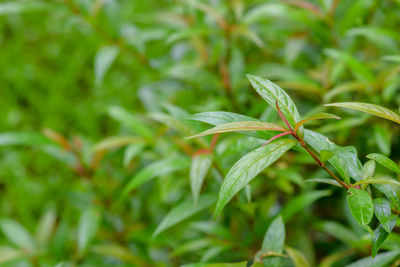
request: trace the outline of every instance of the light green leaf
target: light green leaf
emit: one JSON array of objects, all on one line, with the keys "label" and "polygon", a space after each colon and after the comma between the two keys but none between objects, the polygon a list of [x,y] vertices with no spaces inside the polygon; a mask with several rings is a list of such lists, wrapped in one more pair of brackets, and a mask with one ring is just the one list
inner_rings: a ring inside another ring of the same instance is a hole
[{"label": "light green leaf", "polygon": [[[228,112],[218,111],[213,112],[207,112],[195,114],[185,119],[199,121],[210,124],[216,126],[227,123],[243,121],[254,121],[261,122],[254,118],[239,114]],[[258,131],[254,132],[245,131],[239,133],[256,138],[268,140],[276,134],[275,132],[263,131]]]},{"label": "light green leaf", "polygon": [[80,217],[77,232],[77,240],[78,252],[79,254],[83,254],[94,237],[97,231],[100,221],[100,214],[95,210],[91,207],[87,207],[83,212]]},{"label": "light green leaf", "polygon": [[302,210],[303,210],[312,203],[320,198],[327,196],[331,194],[331,191],[327,190],[322,190],[318,191],[313,191],[304,193],[295,197],[288,202],[283,208],[280,213],[281,214],[284,221],[285,222],[289,220],[293,215]]},{"label": "light green leaf", "polygon": [[363,179],[365,179],[369,178],[373,176],[375,172],[375,165],[376,165],[374,160],[369,160],[364,164],[362,169],[363,175]]},{"label": "light green leaf", "polygon": [[184,138],[187,139],[194,138],[213,134],[231,132],[250,131],[278,131],[282,132],[287,131],[286,129],[276,124],[258,121],[238,121],[240,122],[236,122],[226,123],[222,124],[198,134],[188,137]]},{"label": "light green leaf", "polygon": [[288,254],[292,261],[295,267],[309,267],[311,266],[304,254],[300,251],[296,249],[292,248],[288,246],[285,246],[285,250]]},{"label": "light green leaf", "polygon": [[193,197],[195,202],[197,202],[203,182],[212,163],[212,155],[208,154],[202,154],[200,155],[194,156],[192,159],[190,170],[190,177],[191,189]]},{"label": "light green leaf", "polygon": [[0,264],[4,264],[8,262],[16,260],[21,258],[26,257],[26,253],[21,249],[17,249],[12,247],[6,246],[0,246]]},{"label": "light green leaf", "polygon": [[341,103],[335,103],[325,104],[325,106],[333,106],[340,107],[357,110],[363,112],[379,117],[390,120],[399,124],[400,124],[400,116],[394,112],[384,107],[382,107],[378,105],[368,103],[356,102],[343,102]]},{"label": "light green leaf", "polygon": [[349,194],[347,197],[347,201],[350,208],[350,210],[353,216],[356,220],[361,226],[366,226],[371,220],[373,216],[373,203],[371,198],[369,194],[365,191],[360,189],[356,189],[352,188],[353,189],[349,189]]},{"label": "light green leaf", "polygon": [[399,174],[400,174],[400,166],[393,161],[391,159],[384,155],[376,153],[372,153],[367,155],[367,158],[377,161],[377,162],[390,170]]},{"label": "light green leaf", "polygon": [[387,232],[389,233],[391,232],[394,225],[392,225],[391,211],[391,207],[389,201],[384,198],[377,198],[376,200],[375,198],[373,202],[374,206],[374,211],[377,218]]},{"label": "light green leaf", "polygon": [[331,151],[327,150],[322,150],[320,151],[321,161],[325,163],[327,161],[332,157],[336,154],[335,153]]},{"label": "light green leaf", "polygon": [[134,255],[130,252],[128,248],[115,244],[110,243],[112,244],[108,244],[96,245],[92,246],[91,251],[99,255],[104,256],[112,257],[119,260],[133,264],[139,266],[147,265],[147,263],[143,260]]},{"label": "light green leaf", "polygon": [[212,195],[203,195],[199,197],[197,204],[190,200],[182,203],[173,208],[164,218],[158,226],[153,235],[153,238],[160,234],[160,233],[177,224],[190,217],[214,204],[216,201],[216,197]]},{"label": "light green leaf", "polygon": [[132,177],[124,188],[122,194],[125,197],[128,193],[144,183],[149,181],[157,177],[165,175],[173,172],[179,170],[183,169],[188,168],[190,164],[190,160],[185,157],[170,157],[152,163],[143,168]]},{"label": "light green leaf", "polygon": [[10,1],[8,2],[0,3],[0,15],[10,15],[22,13],[26,12],[39,11],[44,9],[48,6],[45,3],[37,1]]},{"label": "light green leaf", "polygon": [[313,115],[302,120],[298,122],[297,123],[294,128],[294,132],[297,132],[298,128],[305,124],[306,123],[310,121],[316,120],[327,119],[333,119],[340,120],[341,118],[335,115],[327,113],[319,113],[314,115]]},{"label": "light green leaf", "polygon": [[296,141],[291,139],[281,139],[268,144],[257,149],[243,156],[239,161],[235,163],[226,176],[224,180],[219,193],[217,206],[213,217],[216,218],[222,210],[225,205],[231,200],[233,196],[237,193],[263,170],[273,163],[292,147],[296,144]]},{"label": "light green leaf", "polygon": [[374,231],[374,235],[371,241],[372,245],[372,257],[375,257],[379,249],[388,236],[389,234],[389,233],[385,231],[385,230],[381,223]]},{"label": "light green leaf", "polygon": [[336,238],[345,244],[352,246],[359,240],[359,238],[353,231],[338,223],[334,221],[326,221],[322,222],[318,222],[316,226],[320,230]]},{"label": "light green leaf", "polygon": [[374,136],[375,142],[377,146],[382,153],[386,155],[389,155],[391,150],[391,135],[390,130],[379,125],[374,125],[373,130],[374,128]]},{"label": "light green leaf", "polygon": [[95,58],[94,63],[95,81],[96,85],[101,85],[103,82],[104,78],[108,71],[111,66],[115,60],[119,52],[119,50],[118,46],[102,46],[98,51]]},{"label": "light green leaf", "polygon": [[0,226],[4,234],[8,240],[19,248],[28,250],[28,252],[32,252],[35,248],[35,244],[33,239],[31,235],[21,224],[14,220],[10,219],[2,219],[0,222]]},{"label": "light green leaf", "polygon": [[[279,216],[273,220],[270,225],[264,237],[261,250],[261,254],[271,252],[275,252],[280,254],[282,253],[285,241],[285,226],[281,216]],[[265,267],[272,267],[279,266],[280,260],[280,256],[268,256],[263,259],[263,263]]]},{"label": "light green leaf", "polygon": [[[299,113],[294,103],[287,93],[276,84],[266,79],[257,76],[251,75],[247,75],[247,77],[254,88],[261,97],[270,105],[276,110],[276,101],[277,101],[280,109],[285,117],[293,128],[301,119]],[[299,130],[302,131],[302,126]]]},{"label": "light green leaf", "polygon": [[37,226],[36,229],[35,237],[39,244],[45,244],[50,238],[52,234],[56,223],[57,215],[54,208],[52,208],[45,210],[45,211],[41,217]]},{"label": "light green leaf", "polygon": [[129,136],[112,136],[114,137],[109,137],[102,140],[94,145],[93,149],[95,152],[112,150],[113,149],[117,149],[124,146],[135,143],[143,143],[143,141],[141,138]]},{"label": "light green leaf", "polygon": [[244,262],[230,263],[196,263],[183,265],[180,267],[247,267],[247,263],[245,260]]},{"label": "light green leaf", "polygon": [[311,178],[313,179],[308,179],[304,181],[306,182],[310,182],[323,183],[333,185],[338,187],[342,187],[336,180],[327,178]]},{"label": "light green leaf", "polygon": [[132,144],[125,148],[124,155],[123,163],[125,167],[129,166],[133,158],[142,152],[145,146],[144,144]]},{"label": "light green leaf", "polygon": [[0,133],[0,146],[22,145],[29,146],[35,146],[40,147],[48,145],[54,145],[54,142],[52,141],[48,138],[41,134],[26,132],[2,132],[4,133]]},{"label": "light green leaf", "polygon": [[394,260],[397,259],[400,254],[400,250],[394,250],[396,251],[392,251],[378,254],[374,258],[370,257],[367,257],[345,266],[348,267],[383,267],[385,266]]},{"label": "light green leaf", "polygon": [[400,182],[391,178],[385,177],[380,177],[376,178],[372,177],[370,178],[364,179],[357,182],[352,185],[354,186],[362,184],[386,184],[400,186]]}]

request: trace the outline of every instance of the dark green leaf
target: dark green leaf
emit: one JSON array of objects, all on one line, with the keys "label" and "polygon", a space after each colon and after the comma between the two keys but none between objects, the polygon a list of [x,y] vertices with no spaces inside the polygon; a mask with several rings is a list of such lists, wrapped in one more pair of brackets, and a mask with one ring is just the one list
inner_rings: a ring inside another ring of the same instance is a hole
[{"label": "dark green leaf", "polygon": [[391,232],[394,225],[392,225],[391,220],[391,207],[389,201],[383,198],[377,198],[376,200],[375,198],[373,202],[374,206],[374,211],[377,218],[380,222],[386,231],[389,233]]},{"label": "dark green leaf", "polygon": [[379,249],[388,236],[389,234],[389,233],[385,231],[385,230],[381,223],[374,231],[374,235],[371,242],[372,244],[372,257],[375,257]]}]

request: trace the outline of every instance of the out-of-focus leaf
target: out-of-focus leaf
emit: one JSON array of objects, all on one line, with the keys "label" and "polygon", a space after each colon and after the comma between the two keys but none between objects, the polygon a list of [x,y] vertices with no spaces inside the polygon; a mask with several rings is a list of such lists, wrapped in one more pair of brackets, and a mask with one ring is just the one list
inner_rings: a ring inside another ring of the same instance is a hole
[{"label": "out-of-focus leaf", "polygon": [[396,206],[396,209],[399,209],[400,205],[400,199],[398,195],[397,191],[395,191],[393,187],[387,184],[374,184],[373,186],[383,193],[388,199],[395,208]]},{"label": "out-of-focus leaf", "polygon": [[123,163],[124,161],[124,166],[126,167],[131,163],[132,159],[136,156],[144,149],[145,145],[143,144],[132,144],[125,148],[124,157]]},{"label": "out-of-focus leaf", "polygon": [[355,91],[365,91],[368,85],[369,84],[365,82],[354,81],[346,83],[342,83],[328,91],[329,92],[325,93],[323,97],[326,102],[328,102],[335,98],[336,96],[340,96],[342,94]]},{"label": "out-of-focus leaf", "polygon": [[35,237],[39,244],[45,244],[49,239],[54,229],[57,217],[57,215],[54,209],[52,208],[49,209],[45,211],[40,219],[36,229]]},{"label": "out-of-focus leaf", "polygon": [[190,200],[182,203],[176,206],[166,215],[157,228],[153,234],[153,238],[160,234],[160,233],[177,224],[184,220],[213,205],[216,201],[216,197],[212,195],[204,195],[200,196],[197,203]]},{"label": "out-of-focus leaf", "polygon": [[388,169],[399,174],[400,174],[400,166],[393,161],[391,159],[384,155],[376,153],[371,153],[373,154],[368,154],[367,157],[368,158],[372,160],[374,160]]},{"label": "out-of-focus leaf", "polygon": [[47,8],[47,6],[44,2],[38,1],[11,1],[7,2],[4,2],[0,4],[0,15],[10,15],[22,13],[27,12],[39,11]]},{"label": "out-of-focus leaf", "polygon": [[358,79],[362,81],[370,82],[374,80],[374,77],[370,69],[365,66],[365,65],[349,54],[345,52],[333,49],[325,49],[325,52],[328,56],[333,58],[348,65],[352,72],[354,76]]},{"label": "out-of-focus leaf", "polygon": [[391,215],[391,207],[389,201],[384,198],[377,198],[376,200],[375,198],[373,202],[374,206],[374,210],[376,217],[382,225],[385,230],[389,233],[391,232],[394,225],[392,225],[391,220],[392,220]]},{"label": "out-of-focus leaf", "polygon": [[281,214],[284,221],[285,222],[286,222],[295,214],[300,211],[304,209],[318,199],[329,195],[331,194],[331,191],[327,190],[322,190],[318,191],[313,191],[304,193],[293,198],[284,206],[280,213]]},{"label": "out-of-focus leaf", "polygon": [[374,115],[375,116],[387,119],[395,122],[399,124],[400,124],[400,116],[394,112],[384,107],[382,107],[378,105],[368,103],[354,102],[344,102],[342,103],[335,103],[325,104],[325,106],[333,106],[340,107],[357,110],[363,112]]},{"label": "out-of-focus leaf", "polygon": [[257,149],[247,154],[234,164],[226,176],[220,189],[217,206],[213,217],[216,218],[222,210],[225,205],[231,200],[233,196],[237,193],[264,169],[273,163],[283,155],[287,151],[296,144],[296,141],[291,139],[282,139],[268,144]]},{"label": "out-of-focus leaf", "polygon": [[247,262],[243,261],[245,262],[229,263],[201,263],[187,264],[181,266],[183,267],[247,267]]},{"label": "out-of-focus leaf", "polygon": [[143,137],[149,139],[153,138],[153,135],[152,130],[133,114],[129,112],[123,108],[118,106],[112,106],[108,108],[107,112],[110,117],[116,120],[122,124],[124,126],[130,129],[134,132]]},{"label": "out-of-focus leaf", "polygon": [[123,136],[114,136],[112,137],[106,138],[94,145],[93,150],[96,152],[100,151],[116,149],[133,143],[143,143],[143,140],[139,138],[135,137]]},{"label": "out-of-focus leaf", "polygon": [[397,258],[400,254],[400,250],[394,250],[396,251],[392,251],[378,254],[373,258],[371,257],[367,257],[359,260],[348,265],[345,266],[348,267],[381,267],[385,266]]},{"label": "out-of-focus leaf", "polygon": [[91,251],[99,255],[111,257],[140,266],[145,266],[149,263],[131,253],[128,249],[118,245],[114,244],[103,244],[101,245],[96,245],[92,246]]},{"label": "out-of-focus leaf", "polygon": [[288,254],[292,261],[295,267],[307,267],[311,266],[304,254],[298,250],[288,246],[285,246],[285,250]]},{"label": "out-of-focus leaf", "polygon": [[142,184],[151,180],[159,176],[165,175],[172,172],[183,169],[188,168],[190,164],[190,160],[185,157],[170,157],[152,163],[148,165],[142,169],[132,177],[124,188],[122,194],[124,196]]},{"label": "out-of-focus leaf", "polygon": [[190,228],[200,231],[209,235],[213,235],[221,237],[225,239],[232,239],[232,235],[227,228],[222,225],[215,222],[205,221],[201,221],[199,222],[194,222],[190,224]]},{"label": "out-of-focus leaf", "polygon": [[297,132],[298,128],[302,126],[304,124],[310,121],[316,120],[327,119],[335,119],[340,120],[341,118],[335,115],[327,113],[320,113],[313,115],[302,120],[296,123],[294,130],[294,132]]},{"label": "out-of-focus leaf", "polygon": [[77,232],[77,239],[78,253],[83,254],[86,250],[93,239],[97,231],[100,221],[100,216],[98,212],[91,207],[87,207],[82,213],[80,217]]},{"label": "out-of-focus leaf", "polygon": [[374,231],[374,235],[371,242],[372,244],[372,257],[374,257],[376,256],[379,249],[388,236],[389,234],[385,230],[381,223]]},{"label": "out-of-focus leaf", "polygon": [[192,160],[190,170],[190,179],[192,194],[195,202],[197,202],[203,182],[212,163],[212,155],[208,154],[201,154],[193,157]]},{"label": "out-of-focus leaf", "polygon": [[395,40],[397,33],[393,33],[388,31],[383,28],[380,28],[368,26],[366,27],[362,27],[354,28],[348,31],[346,35],[353,36],[362,36],[364,37],[385,51],[392,52],[396,52],[398,49]]},{"label": "out-of-focus leaf", "polygon": [[367,178],[359,181],[353,184],[355,187],[355,185],[366,184],[384,184],[400,186],[400,182],[391,178],[385,177],[380,177],[376,178],[372,177],[371,178]]},{"label": "out-of-focus leaf", "polygon": [[97,85],[101,85],[103,82],[104,78],[108,71],[111,66],[115,60],[119,52],[119,48],[116,46],[102,46],[98,51],[95,58],[94,62],[95,82]]},{"label": "out-of-focus leaf", "polygon": [[344,243],[350,246],[351,246],[356,243],[359,239],[356,234],[351,231],[351,230],[340,224],[336,222],[332,221],[327,221],[325,222],[320,222],[316,225],[318,229],[328,234],[333,236]]},{"label": "out-of-focus leaf", "polygon": [[14,220],[10,219],[2,219],[0,222],[0,226],[4,234],[9,241],[18,247],[22,249],[25,249],[31,252],[35,249],[36,246],[34,241],[31,235],[21,224]]},{"label": "out-of-focus leaf", "polygon": [[240,121],[238,122],[234,122],[222,124],[198,134],[186,138],[186,139],[209,135],[219,133],[233,132],[248,131],[278,131],[282,132],[287,131],[286,129],[276,124],[264,122],[256,121]]},{"label": "out-of-focus leaf", "polygon": [[[285,241],[285,226],[281,216],[279,216],[273,220],[270,225],[264,237],[261,250],[261,254],[271,252],[282,253]],[[280,257],[274,256],[268,256],[263,259],[264,266],[278,266],[280,261]]]},{"label": "out-of-focus leaf", "polygon": [[374,133],[375,141],[378,147],[383,154],[388,155],[390,154],[391,150],[391,136],[389,130],[386,129],[379,125],[374,125]]},{"label": "out-of-focus leaf", "polygon": [[214,242],[213,241],[211,238],[200,238],[202,239],[197,239],[189,241],[178,247],[174,249],[173,253],[171,254],[174,256],[176,256],[192,252],[199,251],[200,251],[205,248],[208,247],[212,246]]},{"label": "out-of-focus leaf", "polygon": [[0,146],[21,145],[31,146],[35,146],[39,147],[49,145],[54,145],[54,142],[52,141],[48,138],[41,134],[26,132],[2,132],[4,133],[0,133]]},{"label": "out-of-focus leaf", "polygon": [[8,262],[22,258],[26,256],[26,254],[20,249],[16,249],[11,247],[5,246],[0,246],[0,264],[4,264]]},{"label": "out-of-focus leaf", "polygon": [[[293,128],[301,119],[299,113],[294,103],[287,93],[282,89],[278,86],[272,82],[266,79],[252,75],[247,75],[248,78],[253,87],[262,98],[271,106],[276,110],[276,102],[278,102],[279,107],[285,117]],[[302,127],[300,127],[300,132],[302,132]]]},{"label": "out-of-focus leaf", "polygon": [[373,204],[372,200],[370,196],[365,190],[357,189],[351,188],[353,189],[349,189],[349,194],[347,197],[347,201],[350,208],[350,210],[353,216],[356,220],[361,226],[366,226],[371,220],[373,216]]}]

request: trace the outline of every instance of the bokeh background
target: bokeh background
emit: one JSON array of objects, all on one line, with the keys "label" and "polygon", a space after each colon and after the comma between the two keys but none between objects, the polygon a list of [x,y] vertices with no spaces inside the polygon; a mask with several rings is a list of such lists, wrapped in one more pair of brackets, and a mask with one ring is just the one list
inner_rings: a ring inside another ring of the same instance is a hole
[{"label": "bokeh background", "polygon": [[[312,159],[298,153],[290,153],[256,179],[228,205],[216,221],[212,220],[213,207],[209,201],[197,212],[174,215],[179,220],[154,238],[153,233],[168,212],[179,204],[192,202],[189,175],[192,155],[210,145],[210,138],[184,141],[184,137],[209,127],[202,123],[185,120],[190,114],[217,110],[234,112],[274,122],[280,120],[251,87],[244,74],[256,74],[272,80],[288,91],[303,115],[327,110],[322,103],[348,101],[371,102],[399,112],[400,58],[399,52],[400,0],[317,0],[311,1],[201,0],[95,0],[11,1],[0,1],[0,230],[0,266],[101,266],[176,266],[196,262],[232,262],[252,259],[258,250],[269,222],[287,204],[315,189],[317,185],[304,183],[304,179],[326,175],[312,165]],[[287,220],[287,244],[300,250],[314,267],[334,254],[337,266],[368,255],[368,245],[346,209],[342,192],[323,185],[317,189],[332,189],[327,193],[313,196],[301,209],[290,211]],[[330,109],[333,113],[342,115],[342,121],[316,122],[312,127],[332,138],[339,145],[355,145],[363,162],[366,154],[376,152],[389,155],[396,161],[400,159],[399,126],[360,113]],[[217,194],[222,179],[234,162],[247,152],[262,144],[262,140],[235,134],[220,136],[200,195],[206,198]],[[128,182],[140,178],[140,184],[133,186]],[[390,248],[400,246],[395,236]],[[284,264],[292,266],[288,259]]]}]

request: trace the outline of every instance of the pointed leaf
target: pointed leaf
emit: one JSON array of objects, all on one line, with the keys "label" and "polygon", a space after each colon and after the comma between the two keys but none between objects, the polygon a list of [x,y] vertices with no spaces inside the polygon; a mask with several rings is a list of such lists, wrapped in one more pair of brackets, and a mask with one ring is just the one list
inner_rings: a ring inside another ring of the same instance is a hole
[{"label": "pointed leaf", "polygon": [[277,85],[267,79],[252,75],[247,75],[250,82],[259,95],[275,109],[276,109],[276,100],[283,114],[293,128],[300,120],[300,116],[298,111],[294,103],[287,93]]},{"label": "pointed leaf", "polygon": [[157,177],[179,170],[189,167],[190,162],[188,158],[184,157],[169,157],[171,158],[166,158],[152,163],[148,165],[142,169],[136,174],[132,177],[124,188],[122,194],[124,196],[144,183],[149,181]]},{"label": "pointed leaf", "polygon": [[374,160],[369,160],[364,164],[362,169],[363,175],[363,179],[365,179],[369,178],[373,176],[375,172],[375,165],[376,165]]},{"label": "pointed leaf", "polygon": [[385,231],[385,230],[381,223],[374,231],[374,235],[371,241],[372,245],[372,257],[375,257],[379,249],[388,236],[389,234],[389,233]]},{"label": "pointed leaf", "polygon": [[91,207],[87,207],[83,212],[80,217],[78,226],[77,235],[78,252],[81,254],[84,253],[87,248],[94,237],[97,231],[97,229],[99,225],[100,220],[100,216],[98,212],[94,209]]},{"label": "pointed leaf", "polygon": [[119,52],[119,48],[116,46],[105,46],[100,48],[96,55],[94,62],[95,74],[95,81],[97,85],[101,85],[107,72],[116,58]]},{"label": "pointed leaf", "polygon": [[304,254],[298,250],[290,247],[289,246],[285,246],[285,250],[291,259],[295,267],[309,267],[311,266]]},{"label": "pointed leaf", "polygon": [[30,233],[18,222],[14,220],[10,219],[2,219],[0,222],[0,226],[4,234],[9,241],[18,247],[23,249],[27,249],[30,253],[31,252],[35,249],[35,244],[33,239]]},{"label": "pointed leaf", "polygon": [[342,103],[335,103],[325,104],[325,106],[333,106],[340,107],[357,110],[363,112],[374,115],[375,116],[387,119],[397,123],[400,124],[400,115],[399,115],[392,111],[384,107],[382,107],[378,105],[368,103],[354,102],[344,102]]},{"label": "pointed leaf", "polygon": [[340,120],[341,118],[335,115],[327,113],[320,113],[313,115],[302,120],[296,123],[295,127],[294,128],[294,132],[298,132],[297,131],[301,126],[310,121],[316,120],[327,119],[333,119]]},{"label": "pointed leaf", "polygon": [[367,158],[377,161],[377,162],[390,170],[399,174],[400,174],[400,166],[393,161],[391,159],[384,155],[376,153],[372,153],[372,154],[367,155]]},{"label": "pointed leaf", "polygon": [[283,131],[281,132],[287,131],[287,130],[280,126],[276,124],[264,122],[256,121],[240,121],[238,122],[234,122],[222,124],[198,134],[188,137],[184,138],[187,139],[219,133],[236,132],[245,131]]},{"label": "pointed leaf", "polygon": [[370,178],[364,179],[357,182],[352,185],[354,186],[362,184],[386,184],[400,186],[400,182],[391,178],[386,177],[382,177],[376,178],[372,177]]},{"label": "pointed leaf", "polygon": [[396,259],[397,259],[400,254],[400,250],[394,250],[396,251],[392,251],[378,254],[374,258],[370,257],[367,257],[345,266],[348,267],[381,267],[386,266],[391,262]]},{"label": "pointed leaf", "polygon": [[[281,215],[272,221],[264,237],[261,250],[261,254],[271,252],[282,253],[285,241],[285,227]],[[276,256],[269,256],[265,258],[264,257],[263,262],[264,266],[278,266],[280,261],[280,257]]]},{"label": "pointed leaf", "polygon": [[291,139],[282,139],[261,147],[245,155],[237,162],[234,165],[230,170],[224,180],[219,193],[217,206],[213,217],[216,218],[223,208],[231,199],[237,193],[264,169],[273,163],[287,151],[296,144],[296,141]]},{"label": "pointed leaf", "polygon": [[188,218],[205,209],[209,207],[216,202],[216,197],[212,195],[204,195],[199,198],[197,204],[190,200],[182,203],[173,208],[164,218],[158,226],[153,235],[153,238],[160,234],[162,232],[175,225]]},{"label": "pointed leaf", "polygon": [[203,182],[212,163],[212,155],[206,154],[202,154],[193,157],[190,169],[190,179],[192,194],[195,202],[197,202]]},{"label": "pointed leaf", "polygon": [[389,201],[384,198],[378,198],[373,201],[374,207],[374,211],[377,218],[387,232],[390,233],[392,230],[392,225],[391,220],[392,222],[391,211],[391,207]]},{"label": "pointed leaf", "polygon": [[349,194],[347,197],[347,201],[350,208],[350,210],[353,216],[356,220],[361,226],[366,226],[371,220],[373,216],[373,203],[371,198],[369,194],[365,191],[360,189],[356,189],[352,188],[353,189],[349,189]]},{"label": "pointed leaf", "polygon": [[323,183],[333,185],[338,187],[342,187],[336,180],[327,178],[311,178],[313,179],[308,179],[304,181],[306,182],[310,182]]}]

